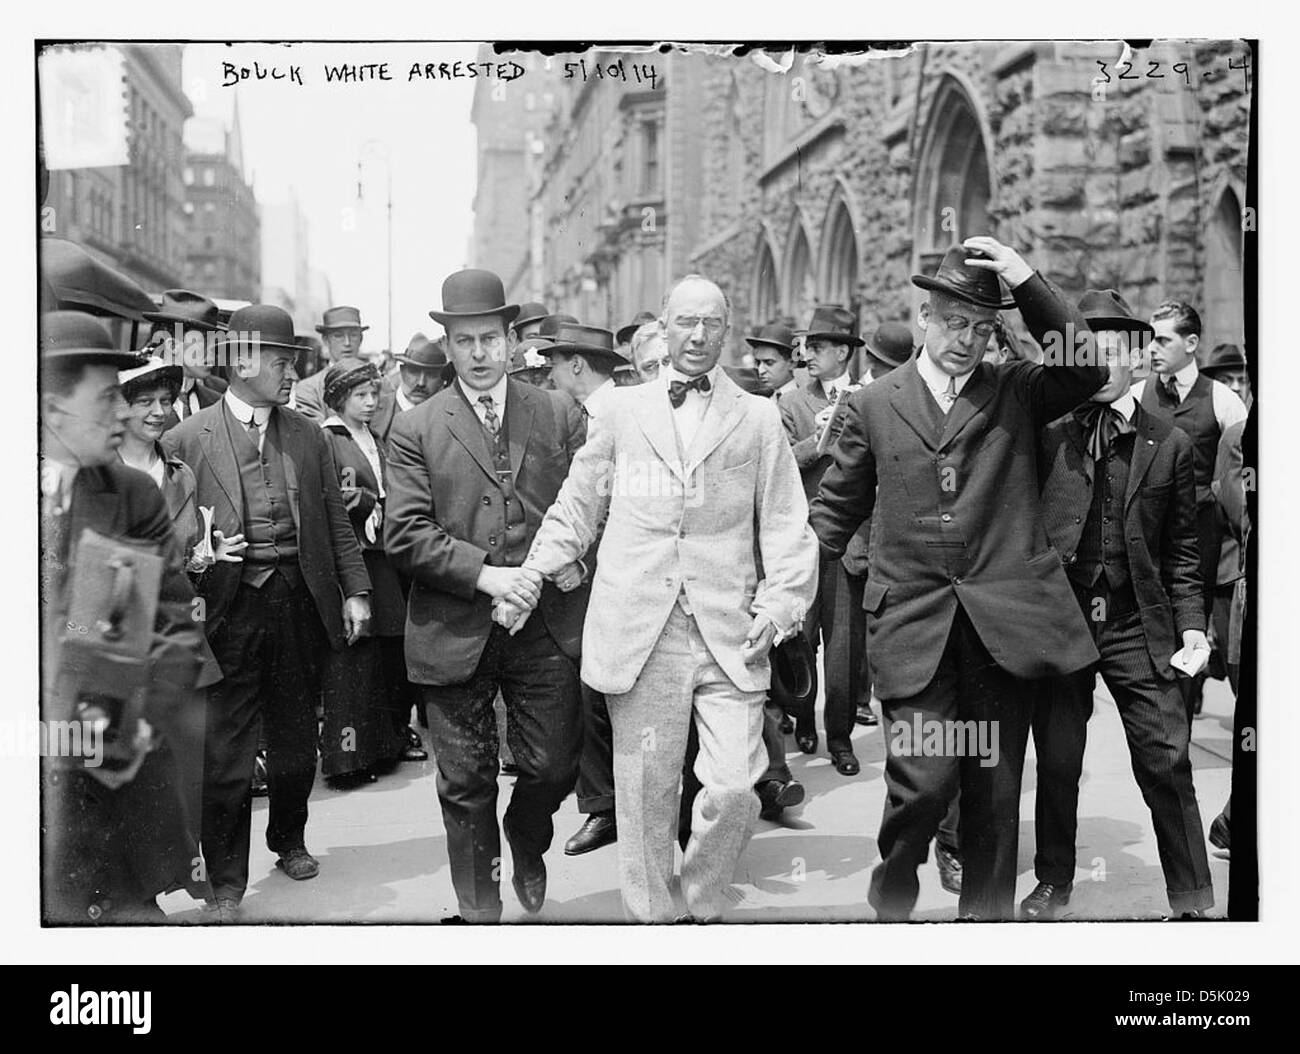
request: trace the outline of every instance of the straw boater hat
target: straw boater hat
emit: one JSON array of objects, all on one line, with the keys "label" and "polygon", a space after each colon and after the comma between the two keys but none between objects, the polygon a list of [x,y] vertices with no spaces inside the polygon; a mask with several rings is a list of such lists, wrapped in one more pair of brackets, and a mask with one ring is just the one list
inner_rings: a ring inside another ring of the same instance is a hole
[{"label": "straw boater hat", "polygon": [[142,389],[151,384],[163,385],[178,391],[183,381],[183,368],[179,365],[170,364],[155,355],[146,359],[140,364],[130,368],[119,370],[118,379],[124,390],[133,387]]}]

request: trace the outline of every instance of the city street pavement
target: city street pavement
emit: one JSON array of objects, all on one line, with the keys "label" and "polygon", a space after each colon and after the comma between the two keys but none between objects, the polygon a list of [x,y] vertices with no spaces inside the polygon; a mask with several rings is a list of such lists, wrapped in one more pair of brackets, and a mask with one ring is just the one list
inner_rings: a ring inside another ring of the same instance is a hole
[{"label": "city street pavement", "polygon": [[[254,799],[250,885],[244,903],[245,922],[432,923],[456,914],[432,762],[404,764],[377,783],[346,792],[332,791],[318,778],[312,798],[307,843],[322,865],[317,879],[295,883],[277,869],[264,841],[267,800]],[[873,914],[865,901],[884,795],[884,742],[881,729],[858,727],[853,742],[863,769],[856,778],[840,777],[825,755],[803,756],[789,737],[791,770],[808,790],[804,804],[786,812],[782,823],[761,821],[733,879],[729,922],[868,921]],[[1078,863],[1073,898],[1062,919],[1158,919],[1169,911],[1150,818],[1133,777],[1121,723],[1112,701],[1100,685],[1089,734],[1079,806]],[[502,874],[503,922],[623,922],[614,845],[580,857],[565,857],[561,847],[583,820],[571,795],[556,815],[554,844],[546,859],[550,879],[546,904],[539,916],[526,917],[510,885],[508,846]],[[1233,701],[1225,683],[1208,681],[1204,714],[1195,720],[1193,754],[1196,789],[1206,831],[1229,794]],[[1033,889],[1035,764],[1030,744],[1021,803],[1018,899]],[[943,891],[933,861],[920,868],[920,896],[914,917],[921,922],[954,919],[958,897]],[[1228,856],[1208,845],[1218,916],[1227,909]],[[176,923],[199,921],[198,905],[182,892],[160,898],[161,906]],[[504,810],[514,779],[500,778],[499,809]]]}]

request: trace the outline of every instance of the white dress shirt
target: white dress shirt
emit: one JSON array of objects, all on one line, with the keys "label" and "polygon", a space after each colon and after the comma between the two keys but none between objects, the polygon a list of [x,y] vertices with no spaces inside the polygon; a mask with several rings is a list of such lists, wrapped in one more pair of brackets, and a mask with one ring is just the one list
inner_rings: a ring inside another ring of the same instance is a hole
[{"label": "white dress shirt", "polygon": [[493,388],[487,391],[480,391],[470,388],[458,376],[456,381],[462,392],[473,408],[480,422],[486,427],[486,419],[487,409],[479,400],[484,395],[491,395],[498,423],[498,429],[504,425],[507,384],[507,376],[503,374],[501,378]]},{"label": "white dress shirt", "polygon": [[779,402],[782,398],[800,390],[797,382],[793,377],[774,392],[772,396],[773,401]]},{"label": "white dress shirt", "polygon": [[247,426],[250,418],[257,424],[258,432],[258,448],[260,453],[262,449],[272,407],[263,407],[253,408],[237,396],[228,388],[223,396],[227,406],[240,425],[247,431]]},{"label": "white dress shirt", "polygon": [[832,404],[837,404],[853,384],[847,371],[832,380],[819,379],[823,392]]},{"label": "white dress shirt", "polygon": [[949,381],[955,381],[955,392],[959,394],[974,372],[974,367],[966,373],[958,376],[947,374],[937,366],[927,353],[922,350],[914,360],[923,380],[942,411],[946,414],[950,408],[948,393]]},{"label": "white dress shirt", "polygon": [[[1226,385],[1211,378],[1211,394],[1212,408],[1221,432],[1246,419],[1249,414],[1242,399]],[[1201,372],[1193,359],[1173,375],[1179,403],[1186,399]],[[1136,400],[1141,400],[1148,379],[1156,383],[1163,383],[1166,377],[1153,373],[1150,377],[1139,381],[1132,386],[1131,392]]]},{"label": "white dress shirt", "polygon": [[399,411],[404,412],[414,409],[417,404],[411,401],[399,383],[395,390],[396,394],[396,404]]},{"label": "white dress shirt", "polygon": [[[703,420],[711,401],[712,394],[715,389],[721,368],[715,365],[706,375],[710,382],[710,389],[706,394],[698,389],[688,390],[681,406],[672,408],[673,417],[684,452],[689,452],[693,440]],[[672,381],[690,382],[696,378],[680,373],[673,365],[668,365],[661,372],[666,390]]]}]

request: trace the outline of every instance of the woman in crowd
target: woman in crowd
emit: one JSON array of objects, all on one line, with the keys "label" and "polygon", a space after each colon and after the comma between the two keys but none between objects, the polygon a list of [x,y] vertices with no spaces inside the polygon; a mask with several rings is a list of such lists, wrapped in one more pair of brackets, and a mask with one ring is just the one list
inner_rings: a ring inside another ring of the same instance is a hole
[{"label": "woman in crowd", "polygon": [[400,760],[423,761],[428,757],[408,724],[415,693],[407,679],[403,646],[405,608],[399,578],[383,553],[383,525],[385,456],[368,426],[378,405],[380,375],[374,365],[351,357],[332,365],[326,373],[322,398],[332,415],[322,425],[333,452],[341,491],[372,582],[370,635],[345,650],[328,654],[324,680],[324,725],[322,735],[322,771],[332,787],[343,788],[377,780],[378,773]]}]

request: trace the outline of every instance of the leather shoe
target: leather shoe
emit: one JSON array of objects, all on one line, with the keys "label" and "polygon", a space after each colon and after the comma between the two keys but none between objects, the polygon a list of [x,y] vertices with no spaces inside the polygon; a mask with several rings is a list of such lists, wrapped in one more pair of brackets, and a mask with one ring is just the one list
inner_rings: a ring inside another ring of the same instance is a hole
[{"label": "leather shoe", "polygon": [[1211,844],[1220,850],[1230,851],[1230,829],[1228,819],[1221,813],[1212,821],[1208,837]]},{"label": "leather shoe", "polygon": [[800,804],[805,799],[805,787],[796,780],[767,779],[760,782],[754,787],[762,804],[760,818],[770,820],[778,818],[785,808]]},{"label": "leather shoe", "polygon": [[299,847],[280,853],[276,865],[290,878],[299,881],[315,878],[319,873],[319,861],[307,852],[305,848]]},{"label": "leather shoe", "polygon": [[617,833],[616,822],[611,812],[601,812],[589,815],[577,832],[565,843],[564,854],[572,856],[581,855],[617,841]]},{"label": "leather shoe", "polygon": [[817,752],[819,739],[818,734],[814,728],[809,730],[796,730],[795,737],[797,745],[801,751],[806,754],[814,754]]},{"label": "leather shoe", "polygon": [[1072,883],[1060,886],[1039,881],[1033,891],[1020,904],[1020,917],[1022,921],[1053,921],[1057,909],[1068,905],[1072,890]]},{"label": "leather shoe", "polygon": [[857,775],[860,771],[860,763],[851,750],[835,750],[831,755],[834,766],[841,775],[848,776]]},{"label": "leather shoe", "polygon": [[541,910],[545,899],[547,878],[545,865],[541,856],[521,855],[514,856],[514,868],[512,883],[520,902],[527,912],[535,914]]},{"label": "leather shoe", "polygon": [[512,763],[502,762],[500,765],[500,771],[502,775],[511,776],[519,775],[519,769],[516,763]]},{"label": "leather shoe", "polygon": [[857,706],[855,712],[855,724],[871,727],[876,727],[879,723],[878,719],[868,703],[862,703]]},{"label": "leather shoe", "polygon": [[219,897],[214,900],[205,901],[202,911],[202,921],[206,924],[235,924],[239,922],[241,913],[239,902],[233,898]]},{"label": "leather shoe", "polygon": [[1208,921],[1209,917],[1204,909],[1194,909],[1180,913],[1178,917],[1177,921]]},{"label": "leather shoe", "polygon": [[937,841],[935,847],[935,859],[943,888],[951,893],[960,895],[962,888],[962,877],[963,867],[960,855]]}]

